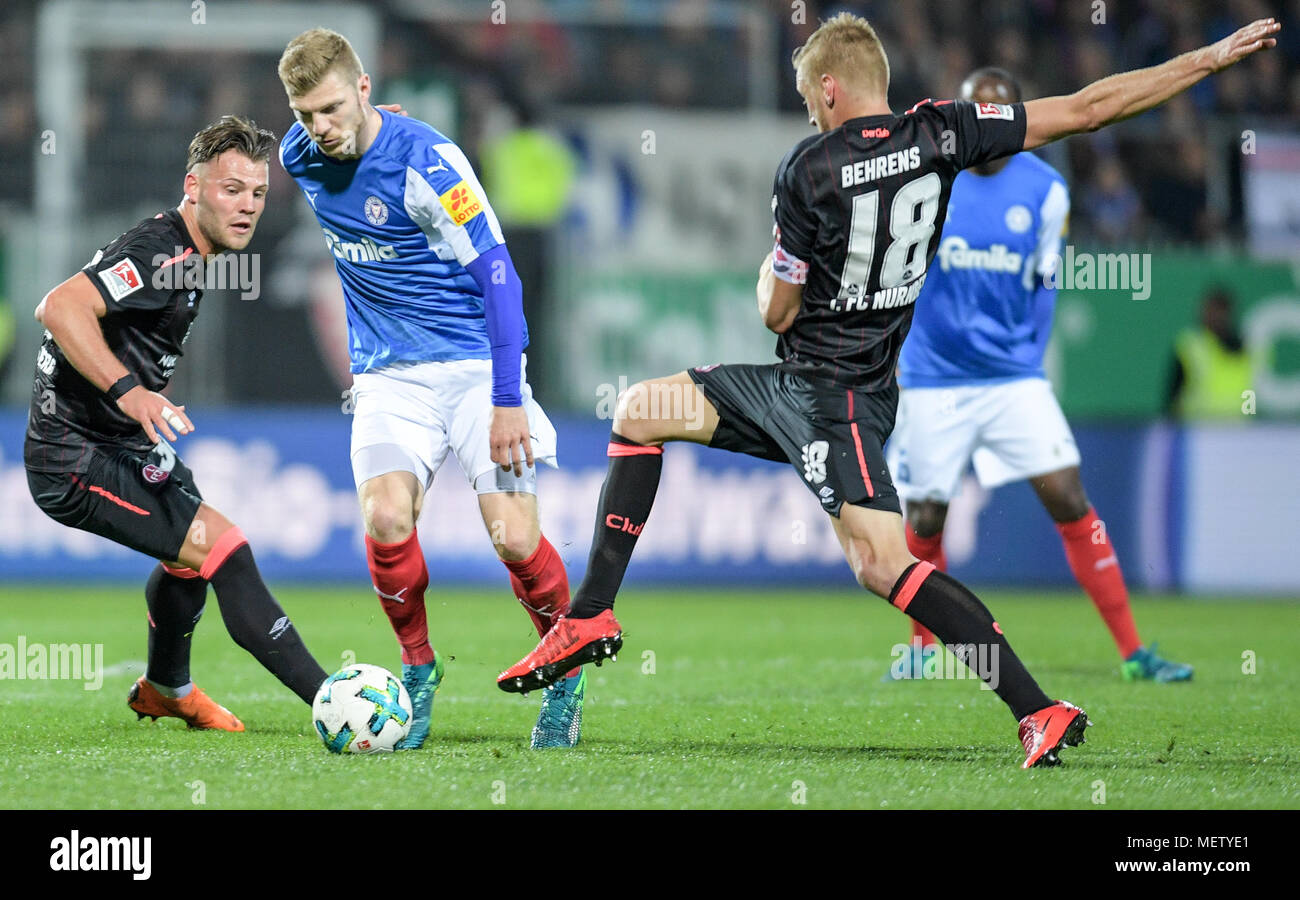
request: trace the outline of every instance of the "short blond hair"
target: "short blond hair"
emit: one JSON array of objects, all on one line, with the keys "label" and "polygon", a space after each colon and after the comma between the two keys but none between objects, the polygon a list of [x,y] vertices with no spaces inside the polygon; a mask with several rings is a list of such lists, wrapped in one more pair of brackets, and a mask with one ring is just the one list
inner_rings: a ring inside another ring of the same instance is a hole
[{"label": "short blond hair", "polygon": [[805,44],[794,51],[792,60],[798,79],[810,85],[824,74],[830,74],[844,82],[848,87],[886,97],[889,83],[889,64],[883,47],[876,33],[867,20],[847,12],[842,12],[821,24],[810,36]]},{"label": "short blond hair", "polygon": [[346,38],[337,32],[323,28],[313,28],[295,37],[285,48],[278,65],[279,77],[291,97],[300,97],[310,92],[332,71],[337,71],[348,84],[355,84],[364,71],[359,58]]}]

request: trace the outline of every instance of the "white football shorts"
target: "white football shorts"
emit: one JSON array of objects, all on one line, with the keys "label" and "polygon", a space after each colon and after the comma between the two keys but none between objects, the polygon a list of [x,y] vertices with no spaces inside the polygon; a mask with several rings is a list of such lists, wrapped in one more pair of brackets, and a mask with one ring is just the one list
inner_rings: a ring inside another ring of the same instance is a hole
[{"label": "white football shorts", "polygon": [[989,385],[901,389],[896,425],[887,447],[887,460],[900,496],[906,500],[948,503],[953,497],[970,462],[982,487],[990,488],[1078,465],[1081,461],[1074,439],[1049,382],[1036,377]]},{"label": "white football shorts", "polygon": [[[524,465],[521,477],[501,470],[491,459],[489,441],[491,414],[491,359],[468,359],[451,361],[398,364],[354,376],[353,390],[354,416],[351,432],[351,460],[356,485],[391,471],[410,471],[428,489],[449,451],[453,452],[469,484],[479,493],[516,492],[536,493],[536,470]],[[521,394],[530,425],[530,441],[535,462],[557,467],[556,430],[539,404],[534,399],[521,366]]]}]

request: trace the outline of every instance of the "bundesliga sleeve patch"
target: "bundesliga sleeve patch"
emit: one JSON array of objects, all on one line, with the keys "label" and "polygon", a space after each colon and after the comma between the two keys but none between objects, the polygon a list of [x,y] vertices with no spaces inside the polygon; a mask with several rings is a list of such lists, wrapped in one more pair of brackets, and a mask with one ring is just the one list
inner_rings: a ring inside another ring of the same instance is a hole
[{"label": "bundesliga sleeve patch", "polygon": [[772,272],[775,277],[790,284],[806,284],[809,264],[793,256],[783,249],[778,241],[774,246],[772,262]]},{"label": "bundesliga sleeve patch", "polygon": [[462,180],[439,197],[441,204],[456,226],[462,226],[475,216],[483,211],[483,205],[466,181]]},{"label": "bundesliga sleeve patch", "polygon": [[1012,106],[1008,105],[982,102],[976,104],[976,115],[977,119],[999,119],[1009,121],[1014,121],[1014,110]]},{"label": "bundesliga sleeve patch", "polygon": [[106,269],[97,272],[97,276],[106,287],[113,300],[119,300],[141,289],[144,284],[139,272],[131,258],[126,258],[116,264]]}]

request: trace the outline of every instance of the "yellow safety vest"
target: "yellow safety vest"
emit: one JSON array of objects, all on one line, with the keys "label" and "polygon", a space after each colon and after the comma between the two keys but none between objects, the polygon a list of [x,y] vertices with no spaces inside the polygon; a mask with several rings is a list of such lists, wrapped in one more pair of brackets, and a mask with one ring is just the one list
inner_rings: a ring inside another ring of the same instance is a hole
[{"label": "yellow safety vest", "polygon": [[560,140],[536,129],[517,129],[490,143],[482,151],[484,181],[495,212],[502,221],[512,225],[545,226],[556,221],[564,212],[576,169],[576,163],[568,147]]},{"label": "yellow safety vest", "polygon": [[1250,358],[1245,350],[1233,352],[1225,348],[1216,336],[1206,328],[1185,331],[1177,340],[1176,351],[1184,372],[1184,382],[1179,403],[1179,412],[1182,418],[1193,420],[1204,419],[1225,419],[1244,420],[1243,407],[1245,400],[1243,393],[1252,389],[1252,367]]},{"label": "yellow safety vest", "polygon": [[6,300],[0,297],[0,362],[2,362],[10,350],[14,341],[16,328],[12,309]]}]

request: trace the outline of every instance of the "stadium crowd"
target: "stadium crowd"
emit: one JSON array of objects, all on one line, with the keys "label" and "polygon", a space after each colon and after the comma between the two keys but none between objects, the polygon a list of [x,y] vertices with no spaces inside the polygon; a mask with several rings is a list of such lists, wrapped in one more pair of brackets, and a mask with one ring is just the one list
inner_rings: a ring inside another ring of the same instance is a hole
[{"label": "stadium crowd", "polygon": [[[504,28],[462,3],[458,14],[412,18],[422,4],[393,1],[371,5],[384,11],[383,54],[375,68],[379,83],[442,77],[454,83],[461,119],[456,129],[472,152],[494,110],[511,109],[525,122],[542,121],[558,105],[650,104],[687,109],[737,108],[751,103],[749,55],[756,52],[751,5],[715,0],[508,0]],[[1269,15],[1300,20],[1300,0],[1138,0],[1092,3],[1057,0],[859,0],[855,2],[759,0],[779,47],[779,90],[765,102],[796,113],[800,108],[787,60],[821,19],[845,8],[873,20],[891,54],[891,99],[896,107],[954,93],[962,75],[978,65],[997,64],[1019,75],[1027,97],[1067,92],[1111,72],[1154,63],[1227,34],[1238,23]],[[1278,50],[1206,82],[1139,124],[1070,142],[1065,162],[1076,203],[1072,222],[1077,240],[1101,245],[1219,243],[1241,236],[1239,133],[1263,121],[1300,121],[1300,32],[1284,30]],[[249,90],[248,63],[240,53],[204,54],[108,51],[92,55],[88,73],[92,89],[85,115],[96,153],[90,182],[113,185],[104,198],[132,195],[132,169],[149,179],[149,167],[121,165],[177,143],[173,138],[235,106],[260,120],[278,122],[281,98]],[[0,203],[30,204],[34,151],[42,131],[33,83],[36,0],[13,0],[0,11],[0,49],[8,63],[0,72]],[[1229,186],[1208,206],[1211,180]],[[130,136],[143,131],[158,138],[143,146]],[[458,9],[453,2],[432,9]]]}]

